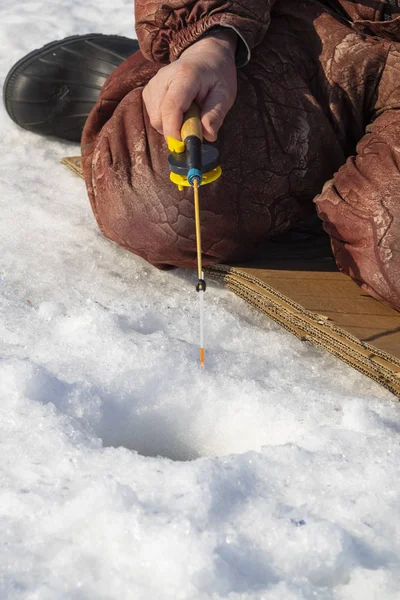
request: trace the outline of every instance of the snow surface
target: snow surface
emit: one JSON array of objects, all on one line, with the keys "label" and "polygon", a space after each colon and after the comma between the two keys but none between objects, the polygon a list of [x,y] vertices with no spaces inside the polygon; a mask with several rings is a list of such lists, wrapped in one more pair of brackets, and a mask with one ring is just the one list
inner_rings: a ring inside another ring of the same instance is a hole
[{"label": "snow surface", "polygon": [[[206,299],[207,369],[198,369],[198,295],[193,291],[194,275],[184,272],[162,273],[104,239],[98,231],[81,181],[59,164],[60,157],[79,153],[77,146],[41,138],[17,128],[1,108],[0,219],[0,599],[15,600],[171,599],[292,600],[296,599],[387,600],[400,599],[400,454],[399,449],[400,407],[390,394],[327,354],[298,341],[224,289],[209,283]],[[15,60],[44,43],[69,35],[96,31],[134,35],[131,0],[97,1],[94,5],[73,0],[21,0],[17,3],[0,1],[1,81]]]}]

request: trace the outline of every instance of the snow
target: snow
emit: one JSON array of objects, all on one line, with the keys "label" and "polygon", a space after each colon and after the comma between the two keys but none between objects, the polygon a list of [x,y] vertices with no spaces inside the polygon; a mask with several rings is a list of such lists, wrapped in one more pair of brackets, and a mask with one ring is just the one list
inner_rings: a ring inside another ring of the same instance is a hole
[{"label": "snow", "polygon": [[[81,181],[59,164],[61,157],[79,153],[77,146],[36,136],[15,126],[1,108],[0,231],[0,598],[10,600],[185,599],[276,600],[320,599],[325,600],[394,600],[400,598],[400,485],[400,407],[390,394],[327,354],[297,340],[222,288],[209,282],[206,299],[206,370],[198,369],[198,297],[192,272],[161,273],[103,238],[98,231]],[[17,3],[0,3],[1,82],[11,65],[27,52],[59,37],[94,31],[134,35],[131,0],[97,1],[93,6],[73,0],[21,0]]]}]

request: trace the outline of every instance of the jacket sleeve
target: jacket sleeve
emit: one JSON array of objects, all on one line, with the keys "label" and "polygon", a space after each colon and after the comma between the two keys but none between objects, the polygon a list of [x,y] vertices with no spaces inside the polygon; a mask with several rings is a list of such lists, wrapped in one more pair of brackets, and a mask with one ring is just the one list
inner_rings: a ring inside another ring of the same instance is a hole
[{"label": "jacket sleeve", "polygon": [[318,213],[324,224],[324,228],[330,236],[333,250],[338,267],[372,296],[400,310],[400,85],[400,55],[396,45],[391,48],[382,74],[372,115],[364,136],[358,144],[355,155],[350,157],[330,181],[326,183],[322,192],[315,200]]},{"label": "jacket sleeve", "polygon": [[240,39],[237,58],[238,66],[246,64],[250,58],[251,49],[260,43],[269,25],[271,9],[277,0],[142,0],[136,0],[135,7],[135,18],[137,37],[143,54],[149,60],[168,63],[177,59],[183,51],[203,36],[206,32],[215,27],[224,27],[232,29],[237,33]]}]

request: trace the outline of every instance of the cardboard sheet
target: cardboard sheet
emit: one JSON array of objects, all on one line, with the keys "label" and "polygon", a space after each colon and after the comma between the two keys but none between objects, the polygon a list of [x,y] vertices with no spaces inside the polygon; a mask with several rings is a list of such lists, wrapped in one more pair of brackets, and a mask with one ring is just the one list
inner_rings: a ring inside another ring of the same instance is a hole
[{"label": "cardboard sheet", "polygon": [[[268,242],[260,251],[260,258],[255,261],[234,266],[218,265],[206,270],[206,276],[225,283],[227,287],[301,339],[318,345],[376,381],[400,398],[400,313],[374,300],[364,292],[348,277],[338,272],[330,250],[329,239],[322,230],[318,220],[312,220],[297,229]],[[76,175],[83,176],[80,157],[72,157],[62,160]]]},{"label": "cardboard sheet", "polygon": [[66,166],[78,176],[83,179],[84,179],[83,171],[82,166],[82,158],[79,156],[75,156],[73,157],[66,157],[61,160],[61,163],[65,165]]},{"label": "cardboard sheet", "polygon": [[301,339],[311,342],[325,349],[373,379],[400,397],[400,313],[373,299],[356,285],[351,279],[338,271],[330,249],[329,238],[323,231],[320,223],[316,217],[315,222],[283,235],[268,242],[260,252],[260,259],[251,263],[231,266],[219,265],[207,270],[207,276],[224,281],[227,286],[259,310],[263,312]]}]

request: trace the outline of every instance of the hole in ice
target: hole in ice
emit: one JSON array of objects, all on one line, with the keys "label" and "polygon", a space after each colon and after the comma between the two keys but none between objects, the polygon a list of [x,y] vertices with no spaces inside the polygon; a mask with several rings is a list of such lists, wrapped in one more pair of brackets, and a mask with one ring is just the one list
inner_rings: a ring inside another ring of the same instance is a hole
[{"label": "hole in ice", "polygon": [[[67,416],[74,427],[92,437],[100,438],[104,447],[124,447],[149,457],[162,456],[173,460],[188,461],[204,456],[224,455],[259,450],[267,441],[271,442],[271,433],[274,426],[268,413],[268,403],[252,400],[254,389],[250,390],[246,397],[238,396],[236,391],[237,383],[226,378],[224,389],[207,391],[207,385],[200,386],[191,380],[193,374],[185,375],[186,379],[175,384],[165,381],[165,377],[154,378],[148,376],[143,382],[137,378],[134,394],[123,392],[119,381],[115,382],[115,393],[88,384],[78,383],[68,383],[58,378],[42,367],[31,366],[32,372],[28,378],[27,396],[32,400],[54,405],[58,413]],[[286,433],[290,432],[290,425],[286,422],[285,429]]]}]

